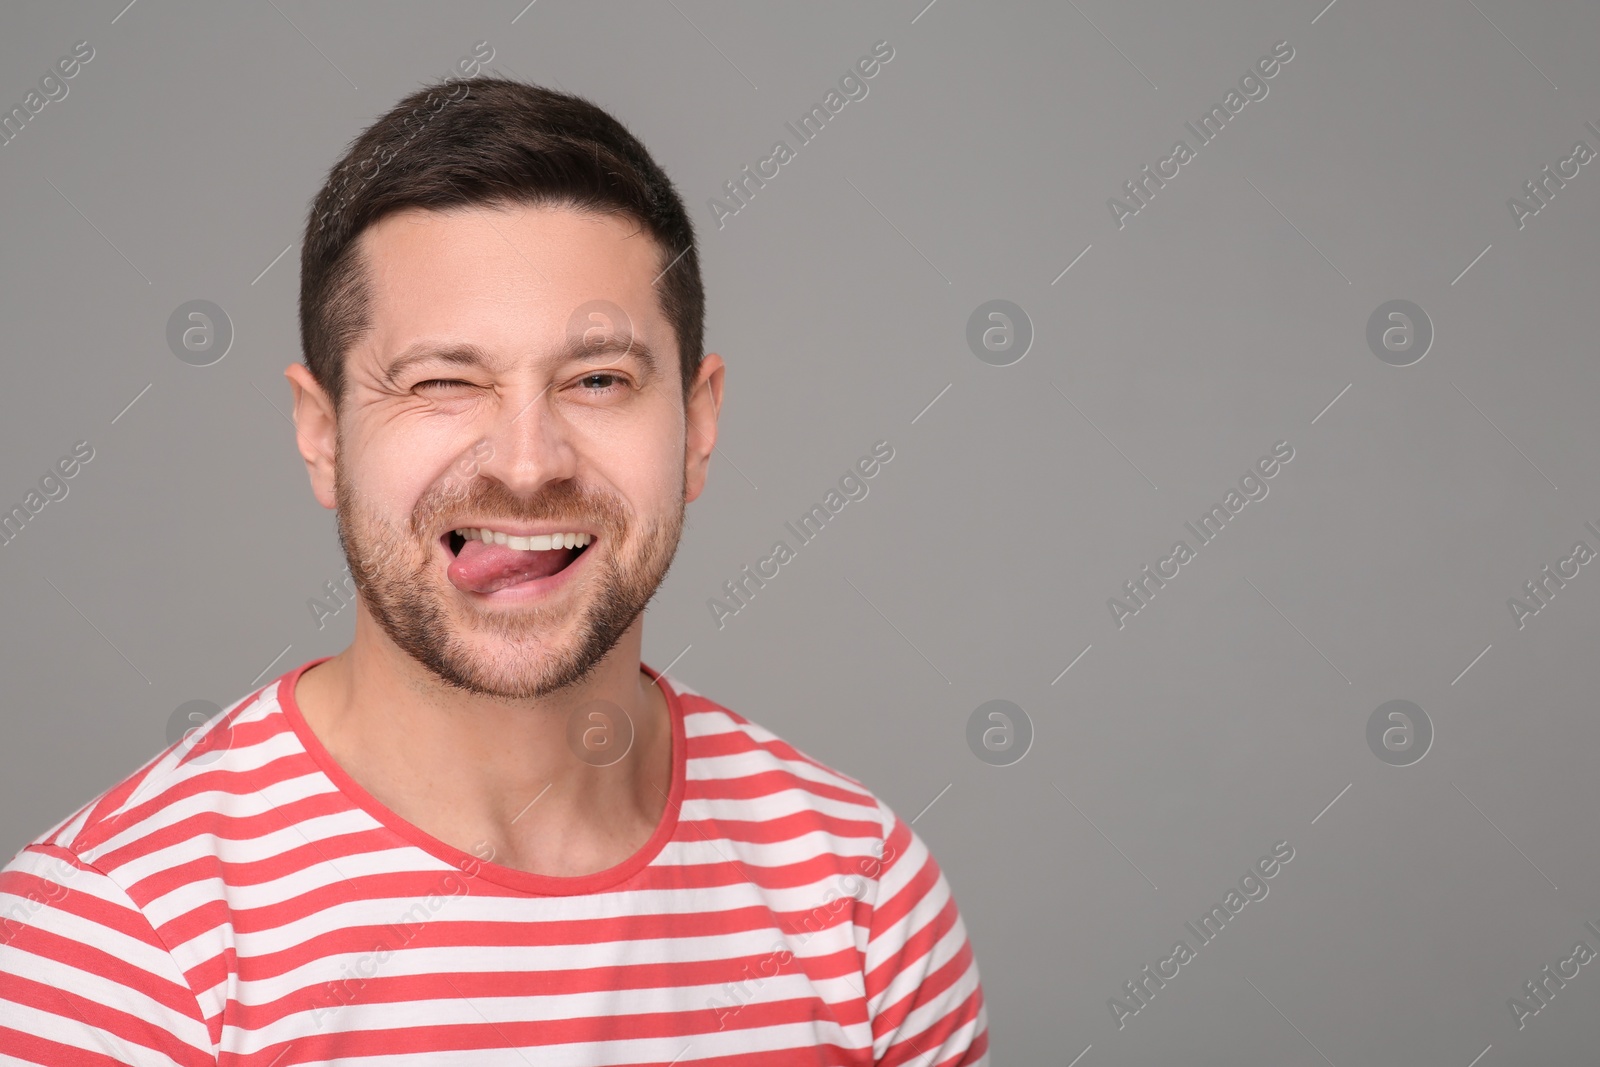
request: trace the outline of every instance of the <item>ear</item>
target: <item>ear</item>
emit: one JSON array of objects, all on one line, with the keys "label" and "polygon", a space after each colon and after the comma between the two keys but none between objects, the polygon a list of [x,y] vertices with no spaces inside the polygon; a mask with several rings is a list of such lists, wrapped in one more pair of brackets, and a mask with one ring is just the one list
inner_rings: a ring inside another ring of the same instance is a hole
[{"label": "ear", "polygon": [[710,456],[714,448],[717,431],[717,421],[722,401],[724,362],[717,353],[707,353],[703,358],[686,402],[685,479],[685,501],[693,501],[700,495],[705,485]]},{"label": "ear", "polygon": [[306,465],[314,495],[321,505],[331,510],[336,507],[334,458],[337,432],[337,421],[333,403],[302,363],[295,362],[284,371],[293,391],[293,417],[296,429],[296,443]]}]

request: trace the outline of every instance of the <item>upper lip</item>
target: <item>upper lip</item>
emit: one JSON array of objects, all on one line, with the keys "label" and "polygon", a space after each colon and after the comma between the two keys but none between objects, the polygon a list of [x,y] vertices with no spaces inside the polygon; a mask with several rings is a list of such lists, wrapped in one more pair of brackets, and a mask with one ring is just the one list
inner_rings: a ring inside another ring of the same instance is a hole
[{"label": "upper lip", "polygon": [[533,537],[561,533],[588,534],[595,539],[599,535],[583,524],[544,523],[526,526],[511,524],[495,520],[463,520],[446,527],[445,533],[450,534],[462,529],[488,529],[497,533],[504,533],[509,537]]}]

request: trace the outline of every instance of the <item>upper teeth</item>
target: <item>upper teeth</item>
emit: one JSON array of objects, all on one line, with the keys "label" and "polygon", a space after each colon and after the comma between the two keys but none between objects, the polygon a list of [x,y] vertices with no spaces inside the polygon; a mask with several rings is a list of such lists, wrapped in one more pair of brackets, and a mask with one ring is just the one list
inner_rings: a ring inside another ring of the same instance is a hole
[{"label": "upper teeth", "polygon": [[526,537],[513,536],[486,528],[464,528],[453,531],[458,535],[468,539],[476,539],[509,547],[515,550],[532,551],[544,551],[585,546],[591,542],[592,535],[585,533],[559,533]]}]

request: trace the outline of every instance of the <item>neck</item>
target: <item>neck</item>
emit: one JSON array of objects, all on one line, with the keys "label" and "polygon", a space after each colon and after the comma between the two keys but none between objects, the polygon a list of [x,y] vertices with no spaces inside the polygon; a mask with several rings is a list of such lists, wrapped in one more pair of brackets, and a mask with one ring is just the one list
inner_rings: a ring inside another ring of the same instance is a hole
[{"label": "neck", "polygon": [[[307,725],[340,767],[385,807],[431,836],[483,860],[538,874],[573,876],[600,871],[624,861],[648,840],[660,820],[671,784],[671,723],[664,694],[639,668],[642,614],[583,682],[539,699],[513,700],[476,694],[449,687],[394,645],[359,604],[355,641],[340,654],[303,673],[294,694]],[[616,749],[602,749],[581,760],[568,740],[589,730],[591,740],[626,744],[627,723],[589,718],[595,701],[610,712],[620,708],[632,725],[633,739],[624,756],[604,766]],[[585,717],[578,729],[568,730],[576,715]]]}]

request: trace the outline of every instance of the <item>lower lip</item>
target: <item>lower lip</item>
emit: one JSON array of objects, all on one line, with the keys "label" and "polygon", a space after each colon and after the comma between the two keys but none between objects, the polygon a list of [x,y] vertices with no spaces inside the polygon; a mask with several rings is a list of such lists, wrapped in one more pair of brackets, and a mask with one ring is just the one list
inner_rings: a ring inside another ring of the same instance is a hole
[{"label": "lower lip", "polygon": [[[513,604],[539,600],[556,594],[570,584],[573,574],[585,565],[585,561],[592,555],[593,540],[590,545],[563,569],[548,577],[530,580],[505,587],[490,593],[480,593],[461,590],[445,575],[445,582],[453,589],[476,600],[497,603]],[[439,540],[445,557],[446,569],[455,558],[449,548],[449,533]]]}]

